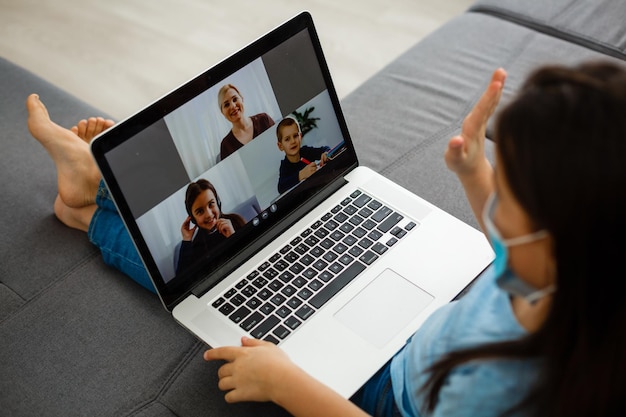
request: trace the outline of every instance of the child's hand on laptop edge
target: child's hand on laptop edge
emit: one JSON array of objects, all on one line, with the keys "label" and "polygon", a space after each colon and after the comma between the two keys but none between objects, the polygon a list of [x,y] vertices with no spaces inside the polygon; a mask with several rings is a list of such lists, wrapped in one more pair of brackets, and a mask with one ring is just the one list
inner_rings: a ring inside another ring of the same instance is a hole
[{"label": "child's hand on laptop edge", "polygon": [[366,414],[353,403],[345,399],[295,365],[280,348],[269,342],[242,337],[242,347],[223,347],[207,350],[204,354],[204,360],[223,360],[227,362],[218,369],[219,389],[226,391],[225,400],[230,403],[246,401],[271,401],[282,407],[295,416],[339,415],[348,416],[365,416]]},{"label": "child's hand on laptop edge", "polygon": [[293,374],[293,369],[298,369],[281,349],[269,342],[242,337],[242,347],[223,347],[207,350],[204,354],[204,359],[208,361],[215,360],[223,360],[227,362],[218,369],[219,388],[224,391],[228,391],[225,396],[226,402],[254,401],[274,401],[276,391],[281,389],[281,384],[290,384],[288,375]]}]

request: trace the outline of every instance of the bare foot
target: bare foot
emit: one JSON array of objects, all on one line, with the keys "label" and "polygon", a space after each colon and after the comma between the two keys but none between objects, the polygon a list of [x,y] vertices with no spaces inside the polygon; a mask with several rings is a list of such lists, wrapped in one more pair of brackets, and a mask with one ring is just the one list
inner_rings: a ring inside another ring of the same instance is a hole
[{"label": "bare foot", "polygon": [[86,232],[88,231],[91,220],[97,208],[98,207],[94,204],[78,208],[74,208],[67,206],[58,194],[54,204],[54,213],[59,220],[67,226],[76,229]]},{"label": "bare foot", "polygon": [[79,137],[86,142],[90,143],[93,138],[100,133],[109,128],[113,126],[116,123],[114,121],[109,119],[105,119],[101,117],[92,117],[88,119],[83,119],[78,122],[76,126],[73,126],[70,130]]},{"label": "bare foot", "polygon": [[51,121],[47,109],[36,94],[32,94],[28,98],[26,103],[29,114],[28,119],[28,127],[31,133],[45,148],[53,160],[57,169],[57,178],[59,195],[65,205],[74,208],[84,207],[95,203],[95,199],[101,176],[90,152],[88,144],[75,134]]}]

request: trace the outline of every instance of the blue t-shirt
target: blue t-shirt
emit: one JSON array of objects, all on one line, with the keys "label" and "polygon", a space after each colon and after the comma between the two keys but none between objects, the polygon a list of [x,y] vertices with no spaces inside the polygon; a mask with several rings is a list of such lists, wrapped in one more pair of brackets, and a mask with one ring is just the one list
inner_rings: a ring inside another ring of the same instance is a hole
[{"label": "blue t-shirt", "polygon": [[424,395],[419,391],[430,375],[425,370],[448,352],[489,343],[520,338],[528,333],[517,321],[513,313],[508,295],[496,286],[494,273],[490,267],[462,299],[444,306],[435,312],[412,337],[391,362],[391,379],[396,403],[403,416],[472,416],[499,416],[524,398],[535,380],[539,365],[538,360],[516,360],[504,359],[472,361],[457,367],[451,371],[439,393],[439,400],[433,414],[424,411]]}]

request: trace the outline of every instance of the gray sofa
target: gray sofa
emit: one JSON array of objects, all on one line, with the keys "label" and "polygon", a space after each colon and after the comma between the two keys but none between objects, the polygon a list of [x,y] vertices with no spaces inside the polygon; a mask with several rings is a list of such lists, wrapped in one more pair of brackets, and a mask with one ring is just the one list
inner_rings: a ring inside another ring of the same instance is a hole
[{"label": "gray sofa", "polygon": [[[206,347],[175,323],[156,297],[120,273],[104,265],[98,251],[88,242],[85,234],[65,227],[51,213],[56,191],[55,168],[42,147],[31,139],[26,127],[25,99],[30,92],[38,92],[48,105],[53,120],[70,127],[78,118],[102,113],[0,57],[0,127],[2,195],[0,209],[3,214],[0,237],[0,415],[13,416],[237,416],[284,415],[283,411],[270,404],[226,404],[217,386],[216,365],[203,362],[201,355]],[[369,166],[469,223],[477,227],[457,180],[446,170],[442,157],[448,138],[458,131],[463,118],[482,92],[493,69],[502,66],[510,72],[503,98],[506,103],[532,68],[545,63],[573,64],[590,59],[608,59],[623,63],[626,58],[626,2],[619,0],[479,0],[468,10],[420,42],[343,100],[342,104],[362,164]]]}]

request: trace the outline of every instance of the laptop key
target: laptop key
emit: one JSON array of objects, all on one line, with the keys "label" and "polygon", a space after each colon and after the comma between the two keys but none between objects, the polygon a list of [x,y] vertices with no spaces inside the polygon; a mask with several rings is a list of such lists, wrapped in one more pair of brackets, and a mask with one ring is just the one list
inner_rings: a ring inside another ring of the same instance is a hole
[{"label": "laptop key", "polygon": [[303,301],[298,298],[294,296],[287,302],[287,305],[293,309],[295,309],[301,305],[302,305]]},{"label": "laptop key", "polygon": [[251,285],[249,285],[243,289],[241,293],[245,296],[248,297],[249,297],[253,296],[257,291],[257,289]]},{"label": "laptop key", "polygon": [[236,308],[231,305],[232,304],[226,303],[223,305],[218,309],[222,314],[227,315],[228,315],[234,311],[235,309]]},{"label": "laptop key", "polygon": [[349,283],[365,269],[365,265],[358,261],[356,261],[342,272],[333,280],[328,283],[328,285],[321,290],[308,301],[312,306],[318,309],[323,305]]},{"label": "laptop key", "polygon": [[306,288],[302,288],[297,294],[298,296],[304,300],[306,300],[312,296],[313,294],[313,293],[310,289]]},{"label": "laptop key", "polygon": [[318,243],[320,239],[314,236],[309,236],[305,241],[305,242],[309,247],[313,247],[314,246]]},{"label": "laptop key", "polygon": [[276,327],[276,329],[271,333],[273,334],[280,339],[284,339],[291,333],[288,329],[281,325],[280,325]]},{"label": "laptop key", "polygon": [[284,324],[290,328],[290,329],[295,330],[302,322],[295,317],[293,316],[291,316],[285,320]]},{"label": "laptop key", "polygon": [[269,317],[253,330],[251,333],[252,336],[257,339],[261,339],[281,321],[275,316],[273,315]]},{"label": "laptop key", "polygon": [[295,288],[291,285],[286,285],[280,292],[286,296],[290,296],[294,294],[296,292],[296,288]]},{"label": "laptop key", "polygon": [[361,194],[353,203],[354,205],[360,208],[364,206],[370,201],[372,200],[372,198],[366,194]]},{"label": "laptop key", "polygon": [[286,283],[293,279],[295,275],[288,271],[286,271],[279,275],[279,279],[284,282]]},{"label": "laptop key", "polygon": [[340,264],[337,261],[329,266],[330,271],[331,271],[336,274],[337,274],[342,271],[344,267]]},{"label": "laptop key", "polygon": [[301,319],[303,320],[303,321],[307,319],[313,314],[315,310],[308,305],[304,304],[301,308],[297,310],[295,314]]},{"label": "laptop key", "polygon": [[325,238],[329,233],[329,231],[328,230],[324,228],[320,228],[315,232],[315,236],[316,236],[321,239]]},{"label": "laptop key", "polygon": [[290,271],[295,274],[298,274],[304,270],[304,269],[303,265],[297,262],[290,266],[289,269]]},{"label": "laptop key", "polygon": [[312,248],[310,252],[311,255],[317,259],[318,258],[322,256],[325,252],[325,251],[322,247],[318,246],[317,246],[313,248]]},{"label": "laptop key", "polygon": [[339,259],[339,263],[340,261],[343,265],[347,265],[351,263],[354,258],[348,254],[343,254]]},{"label": "laptop key", "polygon": [[281,341],[272,335],[270,334],[268,335],[266,335],[263,340],[270,342],[276,345],[278,345],[280,342]]},{"label": "laptop key", "polygon": [[279,306],[285,301],[286,301],[286,297],[280,294],[275,294],[270,300],[274,305]]},{"label": "laptop key", "polygon": [[229,316],[230,320],[231,320],[235,323],[239,323],[240,322],[251,313],[251,310],[244,306],[242,306],[239,308]]},{"label": "laptop key", "polygon": [[246,331],[249,331],[259,324],[263,319],[264,317],[261,313],[257,312],[254,312],[240,324],[240,327]]},{"label": "laptop key", "polygon": [[314,291],[318,291],[319,289],[323,287],[323,283],[320,281],[316,279],[313,279],[307,286],[307,287]]},{"label": "laptop key", "polygon": [[363,218],[367,218],[373,214],[374,212],[368,208],[366,207],[359,210],[358,214]]},{"label": "laptop key", "polygon": [[274,280],[269,283],[268,287],[274,291],[279,291],[284,285],[282,281],[278,280]]},{"label": "laptop key", "polygon": [[366,221],[362,223],[362,227],[363,227],[368,230],[371,230],[375,228],[377,224],[377,223],[371,220],[372,219],[367,219]]},{"label": "laptop key", "polygon": [[398,223],[404,218],[401,214],[394,212],[393,212],[381,223],[379,224],[378,229],[379,230],[383,232],[386,232],[390,230]]},{"label": "laptop key", "polygon": [[338,257],[338,255],[336,253],[332,252],[328,252],[323,255],[323,259],[329,263],[335,261]]},{"label": "laptop key", "polygon": [[304,266],[308,266],[315,261],[315,258],[312,256],[308,254],[305,254],[300,260],[300,261]]},{"label": "laptop key", "polygon": [[230,300],[232,304],[238,307],[239,306],[243,304],[246,300],[246,298],[240,294],[238,294],[234,296]]},{"label": "laptop key", "polygon": [[285,255],[285,262],[290,263],[294,262],[298,259],[300,255],[293,251],[291,251]]},{"label": "laptop key", "polygon": [[379,202],[376,200],[372,200],[368,205],[367,203],[367,207],[369,207],[373,210],[375,210],[379,209],[382,205],[383,204]]},{"label": "laptop key", "polygon": [[258,277],[253,281],[253,285],[259,289],[266,285],[268,282],[268,280],[262,277]]},{"label": "laptop key", "polygon": [[281,306],[276,312],[276,314],[282,318],[284,318],[288,316],[291,312],[291,311],[288,307],[284,306]]},{"label": "laptop key", "polygon": [[368,250],[360,256],[359,260],[367,265],[369,265],[373,263],[377,258],[378,260],[378,255],[372,251]]},{"label": "laptop key", "polygon": [[212,303],[212,305],[214,308],[218,308],[223,304],[226,302],[225,298],[221,297],[220,297]]},{"label": "laptop key", "polygon": [[373,241],[376,241],[382,237],[383,235],[384,234],[377,230],[373,230],[369,233],[368,233],[367,237]]},{"label": "laptop key", "polygon": [[293,280],[292,283],[294,285],[299,288],[303,287],[306,283],[307,281],[303,277],[299,276]]},{"label": "laptop key", "polygon": [[275,309],[275,308],[272,304],[268,303],[266,303],[258,310],[262,313],[266,315],[268,315],[272,313]]},{"label": "laptop key", "polygon": [[257,298],[256,297],[252,297],[246,302],[246,306],[247,306],[252,309],[255,309],[261,305],[261,301]]},{"label": "laptop key", "polygon": [[352,216],[349,220],[350,223],[356,226],[360,224],[364,221],[364,218],[358,215]]},{"label": "laptop key", "polygon": [[355,257],[359,257],[364,251],[364,250],[357,246],[353,246],[349,251],[350,254]]},{"label": "laptop key", "polygon": [[273,293],[269,289],[265,288],[262,288],[257,294],[257,296],[263,300],[266,300],[270,298],[271,297]]},{"label": "laptop key", "polygon": [[388,247],[379,242],[380,243],[376,243],[372,248],[372,250],[380,255],[381,255],[387,251],[388,249]]},{"label": "laptop key", "polygon": [[328,271],[324,271],[317,277],[320,279],[325,282],[331,281],[330,280],[333,278],[333,274]]}]

